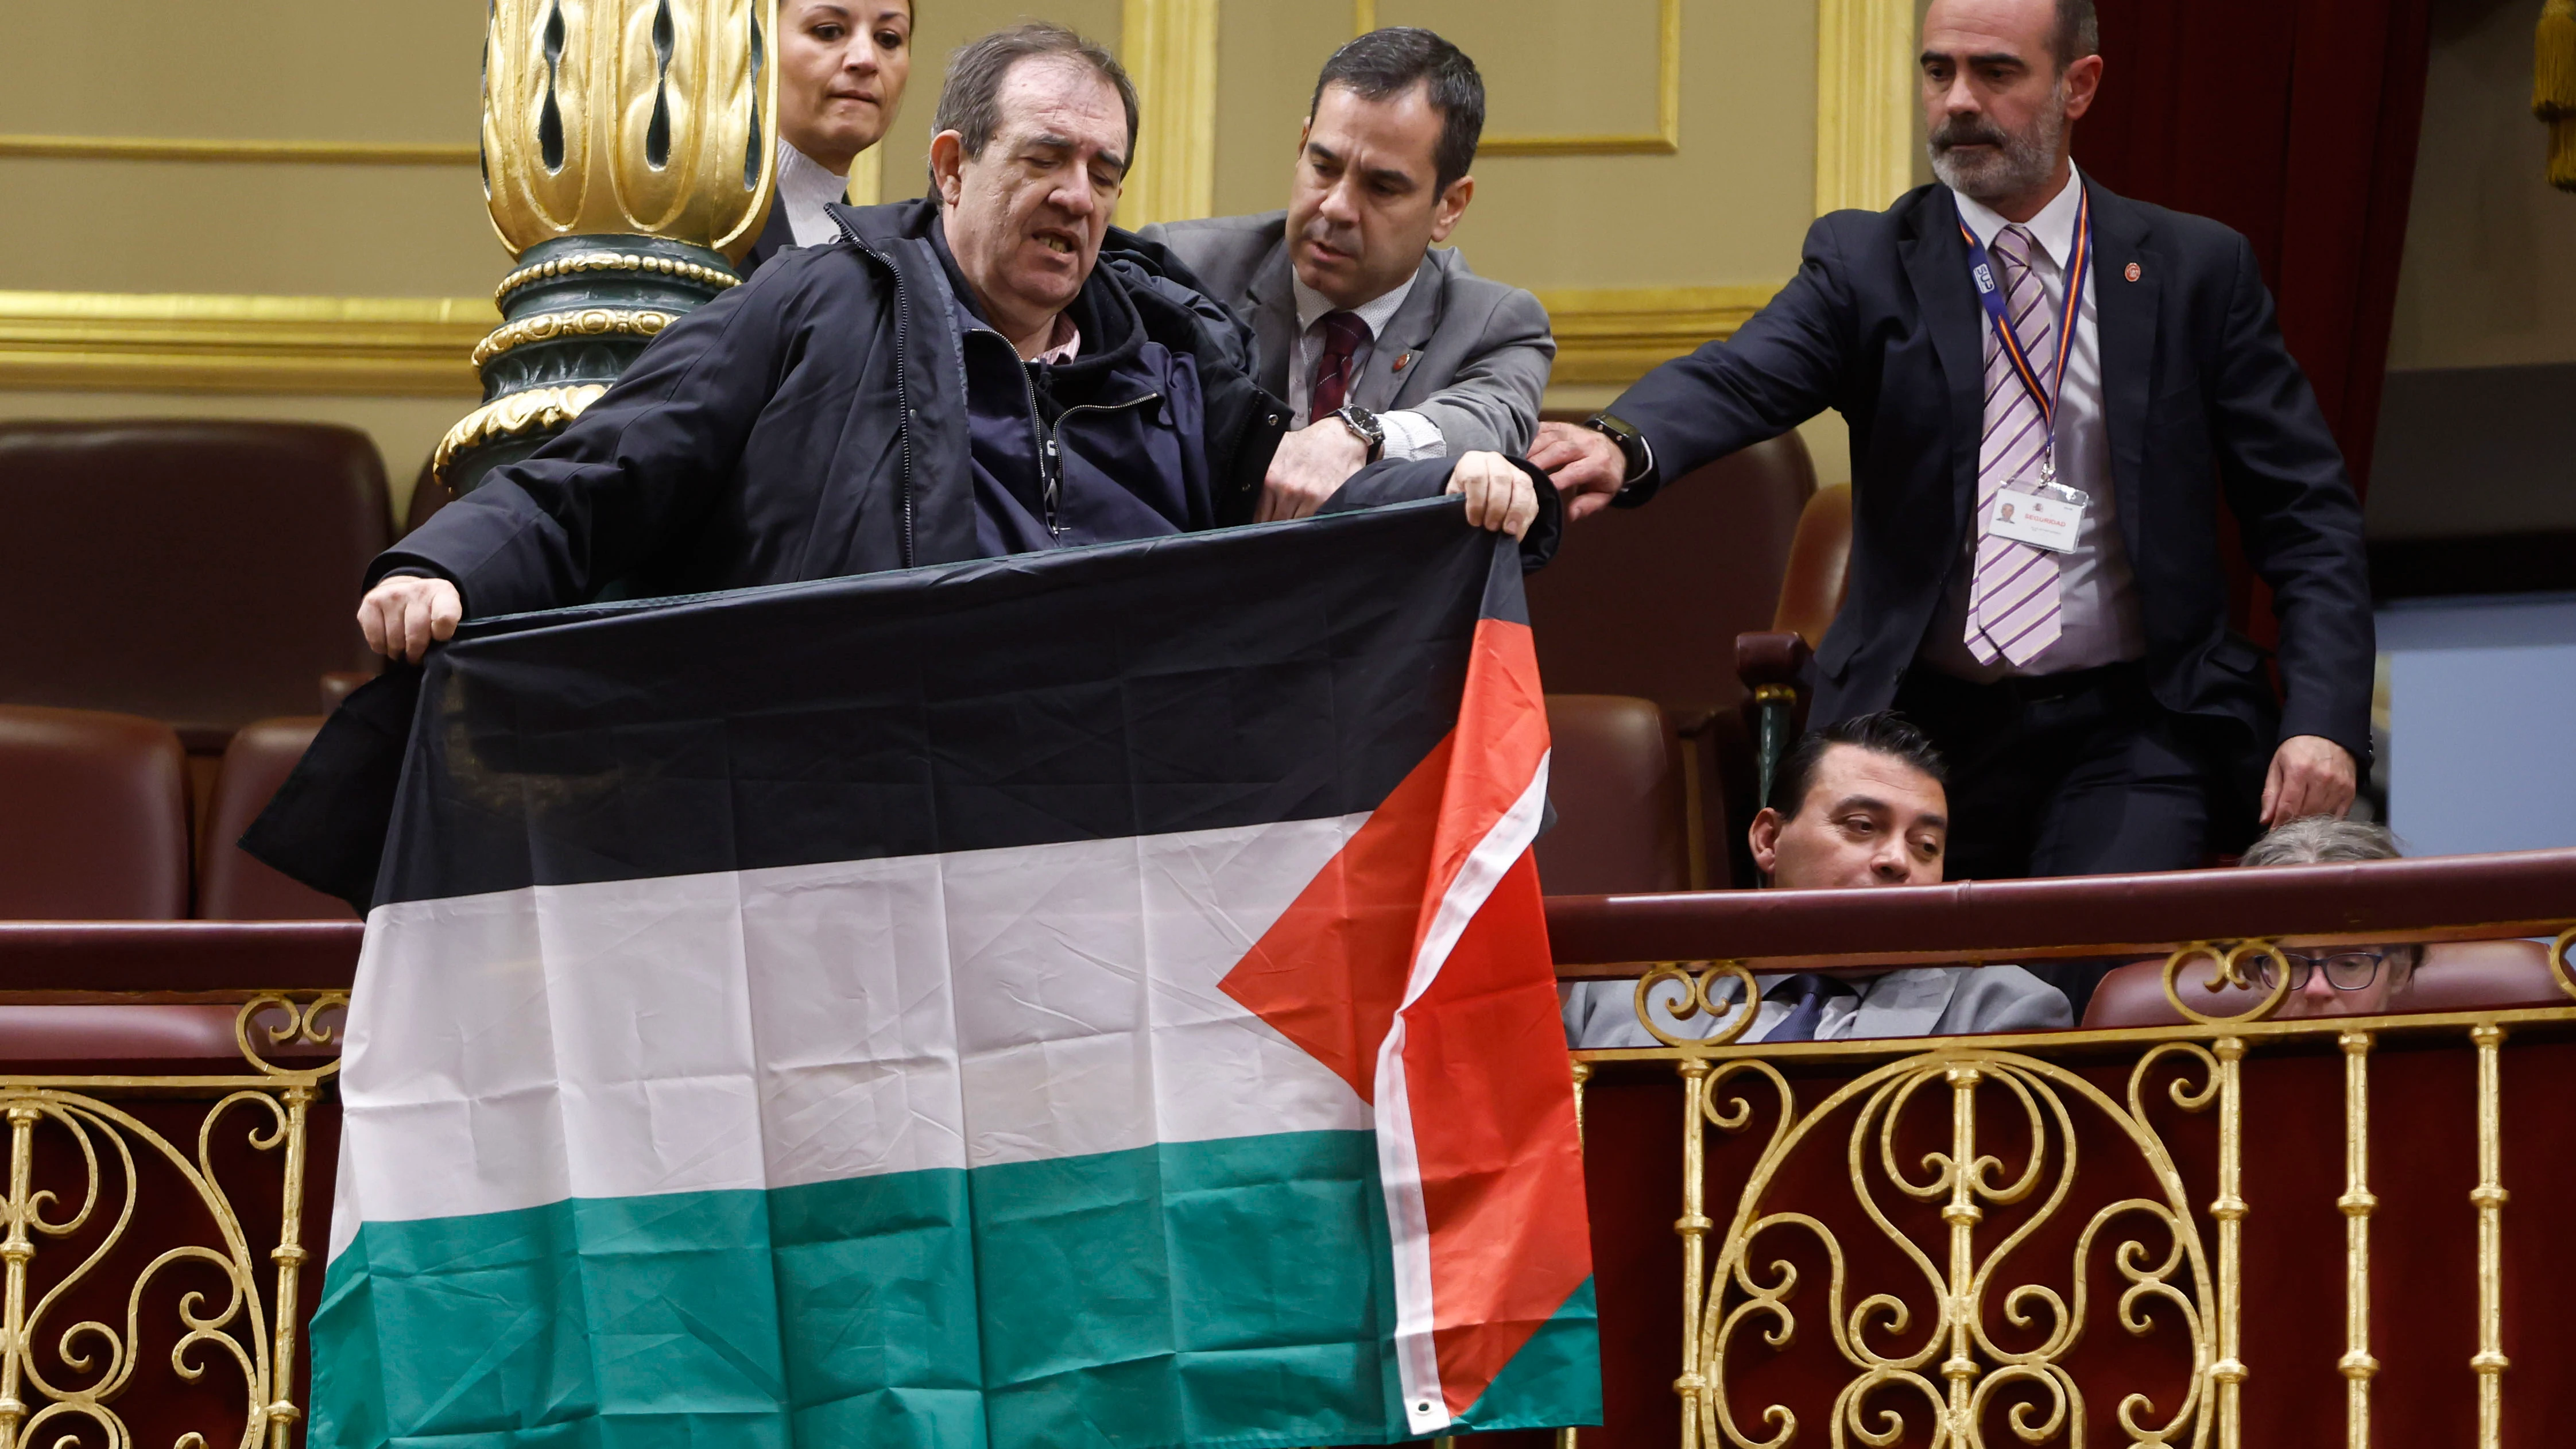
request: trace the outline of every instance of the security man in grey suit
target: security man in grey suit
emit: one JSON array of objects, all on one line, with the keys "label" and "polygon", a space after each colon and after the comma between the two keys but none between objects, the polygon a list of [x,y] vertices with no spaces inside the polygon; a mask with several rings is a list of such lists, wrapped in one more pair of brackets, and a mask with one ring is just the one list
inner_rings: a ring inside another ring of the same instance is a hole
[{"label": "security man in grey suit", "polygon": [[1141,234],[1166,245],[1257,333],[1261,384],[1289,401],[1298,429],[1283,441],[1265,479],[1257,522],[1311,515],[1351,474],[1377,458],[1414,459],[1488,450],[1516,456],[1529,446],[1555,350],[1546,312],[1531,293],[1475,276],[1455,250],[1431,250],[1452,233],[1473,196],[1472,164],[1485,113],[1482,80],[1469,57],[1429,30],[1403,27],[1375,30],[1344,45],[1322,69],[1301,136],[1290,205],[1284,212],[1150,225]]},{"label": "security man in grey suit", "polygon": [[[1753,857],[1775,889],[1826,889],[1939,884],[1950,826],[1942,760],[1924,734],[1900,716],[1882,712],[1851,718],[1804,736],[1781,764],[1770,799],[1749,828]],[[1758,975],[1761,1002],[1741,1042],[1770,1042],[2064,1030],[2073,1024],[2068,998],[2017,965],[1927,967],[1836,977],[1811,972]],[[1632,981],[1595,981],[1566,989],[1563,1014],[1569,1044],[1580,1049],[1660,1046],[1638,1019]],[[1735,1019],[1742,988],[1730,979],[1716,1019],[1703,1012],[1682,1020],[1671,1013],[1684,999],[1680,982],[1661,981],[1653,994],[1658,1026],[1676,1037],[1705,1038]]]}]

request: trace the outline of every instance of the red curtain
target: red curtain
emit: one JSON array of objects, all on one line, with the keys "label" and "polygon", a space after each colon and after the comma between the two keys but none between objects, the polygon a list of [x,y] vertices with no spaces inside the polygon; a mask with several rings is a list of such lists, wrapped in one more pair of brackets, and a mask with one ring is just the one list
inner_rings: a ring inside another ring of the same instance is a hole
[{"label": "red curtain", "polygon": [[2277,300],[2287,345],[2306,371],[2347,458],[2356,489],[2365,489],[2402,252],[2424,94],[2428,0],[2103,0],[2100,11],[2106,71],[2099,102],[2076,130],[2077,161],[2122,195],[2218,219],[2249,237]]},{"label": "red curtain", "polygon": [[[2218,219],[2249,237],[2275,297],[2287,346],[2303,367],[2344,453],[2355,489],[2366,494],[2424,98],[2429,0],[2101,0],[2099,7],[2106,72],[2098,103],[2076,129],[2077,162],[2122,195]],[[2268,646],[2276,637],[2265,591],[2241,565],[2235,569],[2236,622]]]}]

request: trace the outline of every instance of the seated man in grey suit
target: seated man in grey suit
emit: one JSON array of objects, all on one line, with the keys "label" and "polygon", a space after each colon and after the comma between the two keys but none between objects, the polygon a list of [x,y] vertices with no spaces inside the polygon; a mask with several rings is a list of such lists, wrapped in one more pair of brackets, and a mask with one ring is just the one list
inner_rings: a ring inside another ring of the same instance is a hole
[{"label": "seated man in grey suit", "polygon": [[1165,244],[1257,334],[1261,385],[1289,401],[1296,426],[1270,463],[1256,522],[1311,515],[1352,473],[1377,458],[1416,459],[1488,450],[1516,456],[1530,444],[1555,350],[1546,312],[1531,293],[1474,276],[1456,250],[1431,250],[1456,227],[1475,189],[1469,172],[1483,123],[1485,90],[1471,59],[1427,29],[1389,27],[1362,35],[1337,50],[1321,72],[1302,134],[1287,210],[1145,227],[1141,235]]},{"label": "seated man in grey suit", "polygon": [[[1782,763],[1768,804],[1749,829],[1753,857],[1776,889],[1812,889],[1940,884],[1949,825],[1942,760],[1923,734],[1900,716],[1883,712],[1856,717],[1805,735]],[[1832,977],[1817,973],[1757,975],[1762,1004],[1742,1042],[1875,1038],[2066,1029],[2073,1024],[2067,997],[2018,966],[1902,968],[1871,976]],[[1578,1049],[1660,1046],[1636,1019],[1633,981],[1579,983],[1566,992],[1564,1018],[1569,1043]],[[1710,1035],[1732,1016],[1675,1021],[1665,1008],[1657,1021],[1675,1035]],[[1666,1009],[1682,1000],[1681,982],[1666,982],[1655,993]],[[1731,979],[1724,984],[1732,1001],[1741,991]]]}]

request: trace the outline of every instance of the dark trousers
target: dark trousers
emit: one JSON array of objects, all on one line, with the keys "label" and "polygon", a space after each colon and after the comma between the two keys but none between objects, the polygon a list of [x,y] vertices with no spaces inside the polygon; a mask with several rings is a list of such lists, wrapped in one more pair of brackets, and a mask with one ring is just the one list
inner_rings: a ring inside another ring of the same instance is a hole
[{"label": "dark trousers", "polygon": [[[1948,763],[1950,828],[1945,875],[1952,880],[2147,872],[2200,866],[2212,851],[2239,848],[2250,835],[2253,810],[2245,792],[2247,742],[2232,723],[2179,716],[2155,701],[2136,665],[2121,664],[2057,675],[1980,684],[1917,668],[1901,684],[1894,706],[1929,735]],[[2030,963],[2030,969],[2067,993],[2079,1019],[2095,984],[2113,963]]]}]

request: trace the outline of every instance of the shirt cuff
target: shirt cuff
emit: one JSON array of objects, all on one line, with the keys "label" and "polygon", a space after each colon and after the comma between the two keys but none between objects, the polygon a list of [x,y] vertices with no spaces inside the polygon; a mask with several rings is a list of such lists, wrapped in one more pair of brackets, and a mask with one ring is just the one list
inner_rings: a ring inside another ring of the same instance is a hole
[{"label": "shirt cuff", "polygon": [[1391,411],[1378,414],[1378,421],[1385,434],[1382,458],[1405,461],[1448,456],[1445,440],[1436,425],[1424,415],[1411,411]]}]

